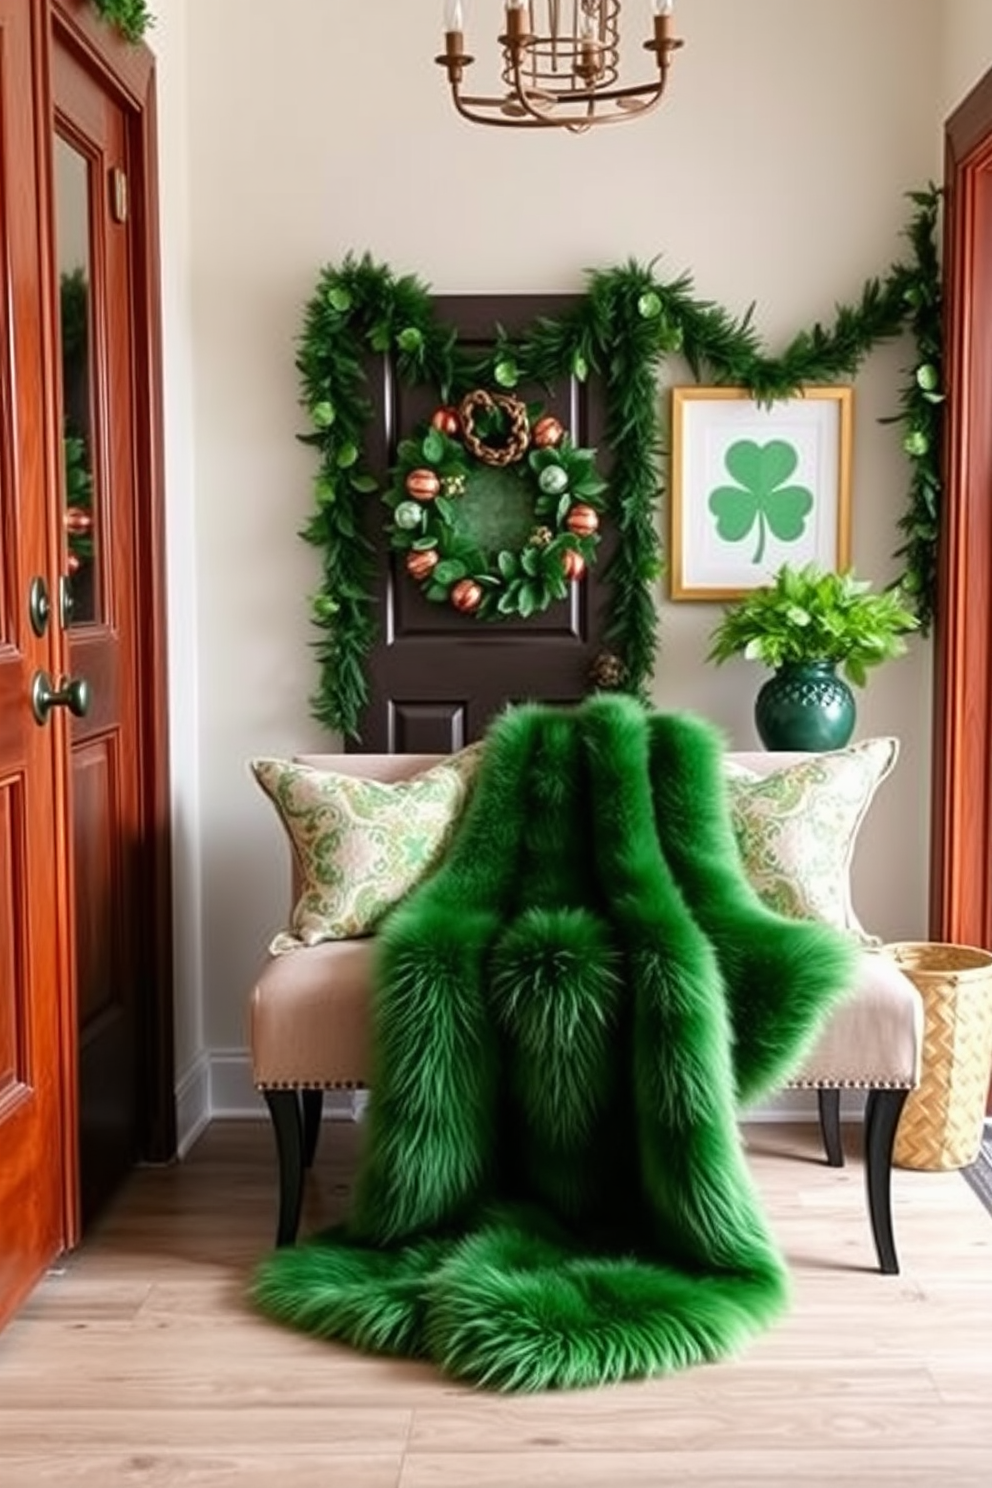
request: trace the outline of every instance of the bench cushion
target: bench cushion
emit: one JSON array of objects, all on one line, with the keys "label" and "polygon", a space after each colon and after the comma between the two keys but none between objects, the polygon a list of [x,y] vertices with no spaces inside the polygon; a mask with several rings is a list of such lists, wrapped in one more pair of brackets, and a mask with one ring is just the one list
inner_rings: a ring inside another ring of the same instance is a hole
[{"label": "bench cushion", "polygon": [[[370,1076],[369,996],[373,971],[374,943],[366,939],[325,943],[269,960],[250,997],[251,1043],[255,1084],[260,1088],[342,1088],[365,1086]],[[800,1087],[913,1087],[918,1083],[922,1028],[922,1001],[914,985],[885,952],[865,951],[859,957],[856,980],[849,997],[836,1007],[819,1040],[789,1084]]]}]

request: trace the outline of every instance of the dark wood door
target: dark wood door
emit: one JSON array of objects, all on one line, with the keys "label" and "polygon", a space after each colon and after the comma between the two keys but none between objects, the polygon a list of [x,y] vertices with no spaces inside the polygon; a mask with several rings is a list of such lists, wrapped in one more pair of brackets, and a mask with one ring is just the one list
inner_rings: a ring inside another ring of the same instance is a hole
[{"label": "dark wood door", "polygon": [[65,486],[64,505],[67,640],[71,675],[85,680],[91,696],[88,712],[72,721],[70,772],[78,1023],[80,1182],[83,1226],[96,1214],[136,1160],[140,1144],[137,980],[134,936],[142,915],[141,884],[131,859],[142,837],[140,777],[140,705],[136,647],[135,442],[128,143],[124,112],[102,83],[57,40],[53,54],[55,237],[60,289]]},{"label": "dark wood door", "polygon": [[[592,688],[591,667],[602,646],[607,594],[603,578],[615,550],[615,535],[606,524],[596,563],[581,581],[570,585],[570,597],[529,620],[478,621],[428,601],[392,554],[383,530],[385,509],[373,500],[366,511],[366,534],[376,550],[378,639],[370,663],[370,699],[360,721],[360,750],[388,752],[449,752],[479,737],[489,721],[506,703],[535,699],[564,703],[575,702]],[[538,315],[559,315],[572,302],[562,296],[439,296],[436,307],[442,320],[457,329],[462,346],[481,355],[493,345],[498,324],[511,336],[521,333]],[[375,417],[368,444],[371,466],[384,481],[399,442],[439,404],[438,390],[403,386],[386,358],[369,370]],[[609,459],[603,446],[604,408],[597,382],[568,381],[553,389],[525,387],[515,390],[527,400],[539,401],[567,427],[576,445],[598,447],[597,467],[608,479]]]},{"label": "dark wood door", "polygon": [[64,1149],[62,1033],[71,1006],[59,942],[61,892],[57,842],[57,758],[60,723],[42,728],[34,719],[29,701],[34,673],[53,670],[55,636],[51,626],[37,634],[28,614],[31,581],[51,575],[53,538],[48,490],[54,471],[47,452],[41,398],[44,346],[36,293],[44,272],[39,220],[32,28],[38,14],[22,0],[0,0],[0,485],[0,1324],[66,1241],[71,1168]]}]

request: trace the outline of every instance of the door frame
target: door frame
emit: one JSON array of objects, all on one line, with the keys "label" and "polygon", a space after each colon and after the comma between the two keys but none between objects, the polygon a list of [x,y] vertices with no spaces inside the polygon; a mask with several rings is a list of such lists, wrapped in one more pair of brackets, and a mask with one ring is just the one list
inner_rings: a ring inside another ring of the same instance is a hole
[{"label": "door frame", "polygon": [[[992,322],[992,70],[983,77],[945,122],[945,291],[944,314],[946,415],[944,439],[944,507],[941,523],[934,681],[930,934],[935,939],[992,948],[992,562],[992,339],[986,329]],[[992,1086],[987,1107],[992,1112]]]},{"label": "door frame", "polygon": [[[88,0],[50,0],[51,27],[41,64],[43,108],[39,112],[45,201],[52,202],[52,148],[54,117],[51,88],[51,37],[81,58],[119,105],[126,119],[134,337],[135,511],[135,600],[142,622],[136,638],[139,702],[138,735],[141,835],[136,858],[139,909],[137,978],[141,988],[139,1042],[139,1152],[146,1162],[167,1162],[177,1151],[174,1077],[171,804],[168,740],[167,631],[158,197],[155,57],[146,46],[127,43],[97,15]],[[46,419],[56,449],[59,414],[55,370],[59,363],[53,270],[45,285],[47,358]],[[65,1089],[75,1093],[78,1046],[74,1015],[63,1020],[66,1030]],[[70,1239],[78,1239],[77,1183],[67,1199]],[[66,1106],[66,1143],[75,1143],[78,1114],[75,1098]],[[52,213],[44,227],[50,265],[55,262]],[[62,802],[61,843],[71,841],[67,800]],[[71,966],[73,939],[68,940],[66,955]],[[58,514],[53,510],[51,519],[57,530]]]},{"label": "door frame", "polygon": [[933,937],[980,945],[992,945],[992,887],[989,871],[992,837],[992,501],[992,338],[977,331],[992,322],[992,72],[988,73],[948,119],[945,128],[945,391],[944,505],[941,528],[935,658],[930,929]]}]

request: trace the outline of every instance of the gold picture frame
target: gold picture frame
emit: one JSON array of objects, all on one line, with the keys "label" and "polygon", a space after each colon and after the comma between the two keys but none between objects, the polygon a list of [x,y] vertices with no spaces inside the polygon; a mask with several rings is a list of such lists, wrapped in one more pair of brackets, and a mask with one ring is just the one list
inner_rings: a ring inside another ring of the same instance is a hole
[{"label": "gold picture frame", "polygon": [[853,430],[853,392],[849,386],[817,386],[767,405],[757,403],[749,390],[735,387],[685,386],[671,389],[670,566],[670,599],[727,601],[769,581],[783,562],[798,567],[811,561],[826,569],[841,570],[850,564],[850,495]]}]

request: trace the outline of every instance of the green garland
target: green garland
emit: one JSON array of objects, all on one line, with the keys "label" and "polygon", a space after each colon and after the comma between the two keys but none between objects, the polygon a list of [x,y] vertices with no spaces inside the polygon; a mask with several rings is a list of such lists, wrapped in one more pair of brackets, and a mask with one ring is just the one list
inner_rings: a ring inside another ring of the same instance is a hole
[{"label": "green garland", "polygon": [[90,0],[94,7],[101,17],[120,32],[127,41],[134,43],[141,41],[147,31],[154,23],[154,18],[145,0]]},{"label": "green garland", "polygon": [[[576,447],[558,420],[503,394],[472,393],[461,411],[443,407],[399,445],[392,483],[384,498],[391,514],[387,524],[391,547],[404,556],[404,566],[431,602],[449,604],[480,619],[529,618],[568,596],[568,581],[580,578],[594,562],[605,483],[595,471],[595,451]],[[516,441],[509,439],[507,410],[501,403],[516,411],[523,433]],[[488,457],[493,447],[502,452],[499,461]]]},{"label": "green garland", "polygon": [[667,355],[682,355],[697,381],[740,386],[765,403],[793,395],[805,385],[851,379],[873,347],[907,329],[916,341],[916,359],[897,414],[912,472],[902,529],[900,582],[926,632],[933,617],[940,497],[941,364],[940,281],[935,240],[940,193],[934,186],[910,195],[915,210],[907,230],[912,256],[864,284],[858,304],[838,306],[832,328],[816,325],[796,335],[779,358],[767,356],[748,315],[736,319],[720,306],[695,298],[687,275],[666,283],[638,263],[591,273],[586,294],[560,319],[543,318],[516,343],[501,333],[491,356],[470,356],[456,344],[456,332],[438,322],[427,287],[412,275],[399,278],[367,256],[324,268],[306,309],[297,363],[312,430],[301,437],[317,451],[315,510],[302,535],[323,551],[323,582],[312,603],[314,621],[323,633],[317,647],[321,683],[312,701],[315,718],[353,738],[368,691],[366,664],[374,637],[372,549],[361,533],[363,506],[379,488],[362,449],[370,412],[361,362],[366,353],[392,353],[403,382],[431,386],[445,403],[482,384],[511,390],[522,382],[550,387],[568,376],[603,378],[607,406],[606,441],[613,458],[606,514],[619,530],[619,548],[606,576],[611,594],[605,640],[622,662],[624,689],[644,698],[655,660],[658,618],[650,586],[663,569],[654,515],[659,491],[658,369]]}]

